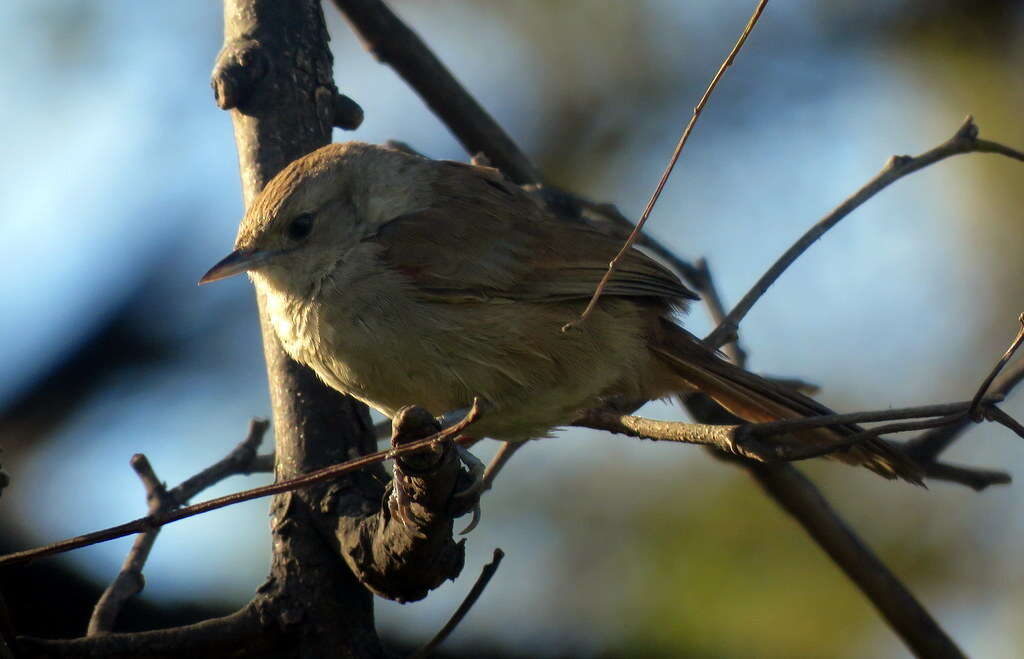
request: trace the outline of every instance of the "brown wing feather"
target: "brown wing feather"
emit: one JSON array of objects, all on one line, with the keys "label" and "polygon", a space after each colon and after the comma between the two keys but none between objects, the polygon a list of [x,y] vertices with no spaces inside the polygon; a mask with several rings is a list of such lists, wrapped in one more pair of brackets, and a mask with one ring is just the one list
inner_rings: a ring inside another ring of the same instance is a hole
[{"label": "brown wing feather", "polygon": [[[434,185],[438,202],[430,208],[401,216],[383,225],[373,239],[385,246],[384,257],[392,266],[404,272],[427,297],[457,301],[498,298],[550,302],[589,298],[621,245],[619,241],[579,224],[556,218],[540,208],[534,200],[491,169],[445,162]],[[604,295],[655,298],[668,305],[682,307],[684,299],[698,299],[672,272],[637,250],[629,250],[606,289]]]}]

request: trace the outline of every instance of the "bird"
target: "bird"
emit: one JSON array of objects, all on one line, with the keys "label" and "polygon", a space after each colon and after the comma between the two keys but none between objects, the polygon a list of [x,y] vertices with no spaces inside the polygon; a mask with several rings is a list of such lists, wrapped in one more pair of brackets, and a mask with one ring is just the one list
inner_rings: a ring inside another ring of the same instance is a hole
[{"label": "bird", "polygon": [[[627,250],[591,313],[572,330],[564,331],[567,322],[579,317],[621,245],[619,239],[550,212],[542,203],[491,167],[432,159],[400,149],[357,142],[326,145],[290,163],[269,182],[245,211],[232,252],[201,277],[200,285],[246,272],[264,299],[265,312],[289,357],[311,368],[328,387],[356,398],[390,418],[405,406],[415,403],[437,416],[469,406],[478,397],[486,411],[467,432],[505,442],[483,487],[518,447],[574,420],[581,410],[599,407],[614,399],[644,401],[701,391],[736,416],[752,424],[832,413],[812,398],[732,364],[681,326],[678,319],[697,298],[670,269],[633,247]],[[921,471],[911,459],[884,440],[868,438],[828,455],[843,462],[863,466],[884,477],[921,484]],[[819,445],[855,434],[858,426],[798,430],[780,441]]]}]

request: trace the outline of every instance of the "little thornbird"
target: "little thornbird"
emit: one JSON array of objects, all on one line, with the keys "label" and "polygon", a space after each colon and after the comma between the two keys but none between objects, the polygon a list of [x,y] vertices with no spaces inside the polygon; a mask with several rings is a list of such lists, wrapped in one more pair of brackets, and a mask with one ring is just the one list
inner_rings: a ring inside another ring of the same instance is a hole
[{"label": "little thornbird", "polygon": [[[685,311],[687,299],[698,299],[672,272],[636,249],[628,252],[591,314],[577,331],[562,331],[563,325],[579,316],[620,245],[619,241],[575,222],[556,217],[494,169],[430,159],[374,145],[354,142],[325,146],[285,167],[265,188],[246,211],[233,251],[201,279],[200,284],[246,272],[265,296],[267,313],[288,355],[313,369],[328,386],[361,400],[391,418],[403,405],[418,404],[436,415],[469,406],[475,396],[486,402],[486,413],[470,430],[474,436],[495,438],[516,446],[572,421],[579,410],[600,406],[603,399],[649,400],[698,389],[747,422],[763,422],[830,413],[815,401],[728,363],[672,320],[673,311]],[[886,476],[919,482],[920,472],[910,460],[881,440],[869,439],[831,456]],[[823,443],[858,431],[852,426],[799,431],[781,441]]]}]

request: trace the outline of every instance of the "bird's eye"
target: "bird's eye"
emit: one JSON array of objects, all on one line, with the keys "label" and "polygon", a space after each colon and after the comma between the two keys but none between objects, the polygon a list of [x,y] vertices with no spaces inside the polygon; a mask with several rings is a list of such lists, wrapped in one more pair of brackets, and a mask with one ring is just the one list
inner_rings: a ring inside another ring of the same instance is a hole
[{"label": "bird's eye", "polygon": [[314,215],[307,213],[303,213],[292,219],[287,229],[288,236],[293,240],[301,240],[307,237],[310,233],[312,229],[314,220]]}]

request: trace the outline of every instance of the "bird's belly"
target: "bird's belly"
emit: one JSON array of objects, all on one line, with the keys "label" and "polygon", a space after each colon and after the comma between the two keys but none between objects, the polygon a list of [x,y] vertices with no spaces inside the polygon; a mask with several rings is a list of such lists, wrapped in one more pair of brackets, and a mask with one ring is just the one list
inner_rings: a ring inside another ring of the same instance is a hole
[{"label": "bird's belly", "polygon": [[553,310],[519,304],[445,304],[381,295],[378,288],[375,296],[344,305],[348,313],[338,314],[317,309],[300,330],[305,335],[293,343],[301,347],[292,356],[311,367],[330,387],[355,397],[391,418],[402,406],[416,404],[437,415],[470,406],[476,396],[485,404],[485,413],[470,433],[508,441],[521,441],[546,435],[552,427],[568,423],[578,410],[591,405],[623,379],[623,374],[642,367],[637,358],[648,351],[637,331],[608,336],[598,319],[586,332],[564,333],[559,329],[566,320],[566,309]]},{"label": "bird's belly", "polygon": [[469,405],[473,396],[454,370],[438,353],[436,332],[433,324],[415,314],[401,313],[410,309],[408,305],[379,298],[369,309],[354,305],[349,306],[351,313],[341,316],[333,314],[318,314],[307,328],[307,338],[300,343],[308,348],[298,359],[308,365],[331,387],[358,399],[390,417],[405,405],[418,405],[437,415]]}]

